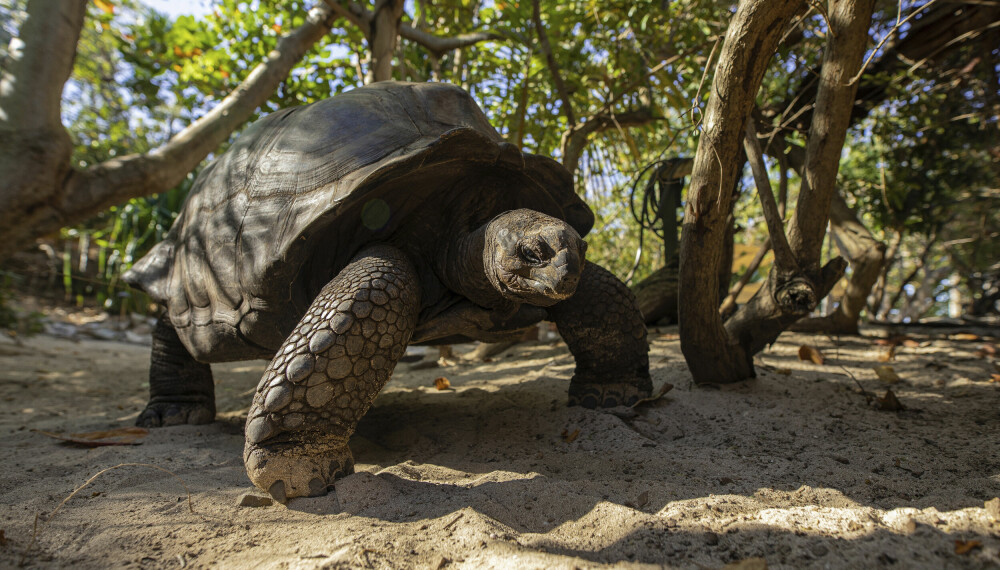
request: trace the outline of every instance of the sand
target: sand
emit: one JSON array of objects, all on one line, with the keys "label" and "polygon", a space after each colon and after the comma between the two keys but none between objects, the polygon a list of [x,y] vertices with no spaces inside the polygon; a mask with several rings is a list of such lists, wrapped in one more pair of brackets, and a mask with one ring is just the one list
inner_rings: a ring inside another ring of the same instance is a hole
[{"label": "sand", "polygon": [[[681,355],[675,328],[651,334],[653,386],[675,385],[662,399],[635,409],[587,410],[564,405],[574,362],[562,343],[520,344],[491,362],[419,369],[402,363],[351,441],[358,472],[340,481],[329,496],[272,504],[250,484],[242,466],[243,420],[264,362],[233,363],[215,366],[220,415],[213,425],[154,429],[136,445],[87,449],[65,444],[34,431],[83,432],[130,426],[145,403],[148,348],[139,344],[39,336],[0,340],[0,426],[3,466],[0,476],[0,567],[147,568],[723,568],[995,568],[1000,566],[1000,499],[1000,444],[1000,383],[990,379],[999,372],[991,338],[937,334],[913,337],[889,362],[878,362],[888,349],[874,342],[875,329],[863,337],[831,337],[788,334],[758,358],[759,379],[725,389],[694,387]],[[906,409],[884,412],[860,392],[858,384],[881,397],[890,388]],[[148,463],[173,472],[176,477],[148,466],[125,466],[104,473],[51,516],[65,496],[103,469],[125,463]],[[824,365],[798,360],[798,349],[805,343],[824,353]],[[888,385],[871,368],[891,365],[900,381]],[[433,379],[447,376],[453,389],[437,391]]]}]

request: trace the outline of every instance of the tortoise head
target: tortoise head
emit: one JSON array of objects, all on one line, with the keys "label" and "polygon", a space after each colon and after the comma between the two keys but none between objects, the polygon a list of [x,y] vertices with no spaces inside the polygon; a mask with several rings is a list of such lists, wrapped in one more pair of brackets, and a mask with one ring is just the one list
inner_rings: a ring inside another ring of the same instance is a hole
[{"label": "tortoise head", "polygon": [[529,209],[519,209],[502,213],[487,224],[483,258],[486,274],[493,286],[507,300],[539,306],[550,306],[573,295],[583,269],[587,244],[574,229],[562,220]]}]

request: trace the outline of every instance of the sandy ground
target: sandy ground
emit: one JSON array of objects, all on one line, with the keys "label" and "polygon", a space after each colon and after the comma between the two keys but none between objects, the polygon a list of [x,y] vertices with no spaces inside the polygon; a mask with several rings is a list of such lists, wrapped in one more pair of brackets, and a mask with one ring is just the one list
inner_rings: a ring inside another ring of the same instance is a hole
[{"label": "sandy ground", "polygon": [[[36,336],[20,341],[0,340],[0,426],[3,466],[0,472],[0,567],[153,568],[593,568],[597,567],[758,568],[995,568],[1000,566],[1000,501],[988,502],[1000,493],[1000,382],[991,382],[998,358],[982,351],[996,339],[920,336],[896,349],[895,361],[879,363],[887,349],[868,338],[788,335],[758,358],[759,379],[725,389],[693,388],[673,330],[651,334],[654,386],[669,382],[676,387],[659,401],[634,410],[593,411],[565,406],[565,390],[574,365],[563,344],[521,344],[489,363],[417,370],[402,363],[351,441],[358,469],[326,497],[294,500],[287,505],[243,506],[264,495],[250,486],[241,461],[243,419],[264,362],[215,366],[221,419],[212,425],[153,429],[140,445],[86,449],[59,442],[31,430],[83,432],[131,425],[145,401],[148,348],[135,344]],[[60,501],[98,471],[123,463],[149,463],[174,472],[190,490],[194,512],[190,512],[182,482],[154,468],[128,465],[103,474],[50,518]],[[891,387],[906,409],[885,412],[868,403],[849,374],[878,396]],[[813,345],[827,356],[823,366],[797,359],[801,344]],[[871,367],[890,364],[902,381],[890,386],[877,378]],[[434,378],[446,376],[454,390],[437,391]],[[37,537],[29,549],[37,515]]]}]

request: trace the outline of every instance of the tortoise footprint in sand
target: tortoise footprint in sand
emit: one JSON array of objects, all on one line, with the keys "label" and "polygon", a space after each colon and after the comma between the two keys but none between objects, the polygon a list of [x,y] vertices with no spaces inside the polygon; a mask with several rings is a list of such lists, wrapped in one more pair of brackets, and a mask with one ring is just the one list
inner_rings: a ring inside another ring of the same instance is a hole
[{"label": "tortoise footprint in sand", "polygon": [[450,85],[382,82],[307,106],[278,111],[255,123],[221,156],[202,171],[170,233],[125,276],[167,307],[154,332],[150,374],[150,401],[137,422],[144,427],[213,421],[214,389],[209,363],[260,358],[272,359],[259,384],[248,418],[244,458],[251,481],[279,499],[324,494],[337,477],[353,472],[353,458],[346,443],[409,344],[506,340],[543,319],[555,322],[576,360],[576,369],[569,386],[570,403],[594,408],[630,404],[650,394],[646,331],[630,291],[607,270],[586,261],[584,236],[593,225],[593,214],[574,192],[570,174],[554,160],[525,153],[501,139],[469,94]]}]

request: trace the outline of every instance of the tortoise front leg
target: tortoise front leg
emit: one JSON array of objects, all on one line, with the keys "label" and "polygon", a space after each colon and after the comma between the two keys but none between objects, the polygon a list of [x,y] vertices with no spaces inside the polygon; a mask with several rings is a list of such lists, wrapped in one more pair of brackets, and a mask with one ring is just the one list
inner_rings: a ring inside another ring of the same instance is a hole
[{"label": "tortoise front leg", "polygon": [[647,333],[641,313],[630,290],[612,274],[597,264],[586,262],[577,289],[572,297],[553,306],[548,310],[549,319],[555,323],[575,358],[576,368],[569,389],[569,404],[590,408],[629,405],[651,394],[652,386],[649,371]]},{"label": "tortoise front leg", "polygon": [[152,342],[149,381],[150,398],[146,407],[137,419],[136,425],[143,427],[155,427],[186,424],[206,424],[213,421],[216,414],[213,377],[209,365],[195,360],[180,340],[168,317],[164,315],[158,321],[152,333]]},{"label": "tortoise front leg", "polygon": [[353,458],[347,443],[356,426],[390,376],[395,365],[403,353],[417,322],[420,294],[417,275],[412,263],[401,251],[386,245],[367,248],[323,288],[295,329],[272,360],[260,382],[247,421],[244,457],[248,475],[255,485],[283,502],[290,497],[324,495],[335,479],[353,472]]}]

